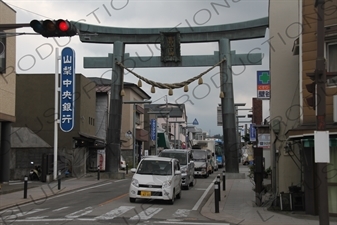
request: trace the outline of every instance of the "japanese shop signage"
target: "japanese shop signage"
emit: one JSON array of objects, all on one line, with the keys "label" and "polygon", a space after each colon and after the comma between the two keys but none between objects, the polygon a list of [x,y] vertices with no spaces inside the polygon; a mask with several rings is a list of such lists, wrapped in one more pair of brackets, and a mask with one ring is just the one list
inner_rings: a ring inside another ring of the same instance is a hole
[{"label": "japanese shop signage", "polygon": [[151,129],[150,136],[151,136],[151,140],[155,140],[154,141],[156,140],[156,136],[157,132],[156,134],[157,125],[157,121],[155,119],[151,119],[150,125]]},{"label": "japanese shop signage", "polygon": [[73,49],[67,47],[62,50],[61,57],[61,66],[60,89],[60,129],[65,132],[68,132],[72,130],[74,126],[74,113],[75,103],[74,99],[75,87],[75,53]]},{"label": "japanese shop signage", "polygon": [[269,71],[257,71],[257,98],[262,99],[270,99],[270,75]]}]

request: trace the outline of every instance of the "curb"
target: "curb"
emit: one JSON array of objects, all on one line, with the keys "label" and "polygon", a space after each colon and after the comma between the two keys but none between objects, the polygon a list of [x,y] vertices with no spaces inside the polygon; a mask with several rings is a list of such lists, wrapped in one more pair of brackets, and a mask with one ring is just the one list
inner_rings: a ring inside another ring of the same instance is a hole
[{"label": "curb", "polygon": [[[60,192],[56,193],[48,194],[44,192],[45,196],[41,197],[37,197],[33,199],[31,197],[26,199],[22,199],[18,200],[18,202],[2,206],[0,206],[0,211],[5,210],[13,207],[31,203],[35,201],[37,201],[48,198],[48,197],[55,196],[71,192],[72,191],[78,190],[83,188],[87,188],[91,186],[96,186],[94,185],[110,182],[110,180],[103,180],[101,181],[97,181],[96,183],[87,185],[84,185],[80,187],[76,187],[71,189],[67,189],[67,190],[61,188]],[[30,189],[43,187],[40,185],[30,188]],[[47,183],[45,184],[54,184],[58,182],[54,181],[53,182]],[[8,194],[18,192],[20,191],[18,191],[13,191]],[[74,178],[72,179],[76,179],[78,178]],[[0,194],[0,198],[1,200],[1,196]],[[22,191],[24,190],[19,190]]]}]

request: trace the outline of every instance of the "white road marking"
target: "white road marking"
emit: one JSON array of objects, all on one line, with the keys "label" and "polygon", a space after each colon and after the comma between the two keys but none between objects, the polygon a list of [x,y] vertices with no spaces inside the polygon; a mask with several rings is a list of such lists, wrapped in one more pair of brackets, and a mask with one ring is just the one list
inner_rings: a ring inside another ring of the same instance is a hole
[{"label": "white road marking", "polygon": [[70,207],[64,207],[57,209],[53,210],[53,212],[55,212],[63,210],[68,208]]},{"label": "white road marking", "polygon": [[34,209],[30,211],[22,213],[23,212],[19,213],[15,214],[16,215],[5,216],[4,215],[3,220],[11,220],[19,218],[17,217],[22,217],[28,215],[38,212],[39,212],[49,209],[47,208],[43,209]]},{"label": "white road marking", "polygon": [[191,210],[187,209],[178,209],[173,215],[173,217],[177,218],[177,217],[181,218],[179,217],[187,217],[189,214]]},{"label": "white road marking", "polygon": [[196,211],[194,210],[198,210],[199,207],[204,199],[211,188],[213,185],[214,187],[214,183],[216,179],[216,177],[211,183],[203,194],[197,202],[192,209],[192,210]]},{"label": "white road marking", "polygon": [[130,218],[130,220],[145,220],[149,219],[162,210],[162,208],[154,208],[150,207],[136,215]]},{"label": "white road marking", "polygon": [[95,219],[102,220],[109,220],[119,216],[130,210],[134,208],[134,206],[120,206],[119,208],[115,209],[112,210],[100,216],[96,217],[95,218]]},{"label": "white road marking", "polygon": [[38,216],[36,217],[28,217],[25,219],[30,220],[40,220],[45,218],[49,216]]},{"label": "white road marking", "polygon": [[15,220],[12,222],[58,222],[63,221],[61,222],[66,221],[72,221],[75,219],[60,218],[56,218],[54,219],[25,219]]},{"label": "white road marking", "polygon": [[[62,218],[45,218],[49,216],[42,216],[30,217],[23,219],[19,219],[17,218],[38,212],[40,212],[48,209],[36,209],[31,211],[18,213],[15,215],[10,215],[4,220],[19,222],[55,222],[78,221],[87,221],[110,220],[119,217],[130,210],[136,208],[133,206],[121,206],[106,213],[96,217],[92,218],[79,218],[94,211],[92,207],[87,207],[67,215]],[[229,225],[229,223],[206,223],[190,222],[179,220],[179,218],[187,218],[191,211],[190,209],[177,209],[174,214],[171,215],[176,218],[168,219],[165,221],[153,221],[153,223],[158,224],[164,224],[187,225]],[[152,218],[164,208],[159,208],[149,207],[143,211],[138,214],[133,216],[129,219],[134,221],[138,220],[144,221],[148,220]],[[64,210],[70,207],[62,207],[54,210],[52,212]]]},{"label": "white road marking", "polygon": [[74,212],[65,216],[67,218],[77,218],[84,215],[91,213],[93,210],[93,208],[92,207],[89,207],[85,208],[81,210]]}]

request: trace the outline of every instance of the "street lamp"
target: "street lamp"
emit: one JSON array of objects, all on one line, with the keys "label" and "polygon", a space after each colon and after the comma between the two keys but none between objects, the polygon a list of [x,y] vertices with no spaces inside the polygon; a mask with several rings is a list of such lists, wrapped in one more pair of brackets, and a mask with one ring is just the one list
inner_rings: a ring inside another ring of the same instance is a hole
[{"label": "street lamp", "polygon": [[136,163],[135,164],[136,147],[136,125],[135,127],[136,119],[136,104],[149,104],[153,102],[151,101],[146,100],[144,101],[123,101],[124,104],[133,104],[133,167],[135,167]]},{"label": "street lamp", "polygon": [[[157,138],[158,138],[157,135],[157,120],[158,116],[156,115],[169,115],[170,113],[170,111],[149,111],[148,114],[154,114],[155,116],[156,126],[155,139],[156,137],[155,142],[155,151],[156,155],[158,155],[157,148],[158,143]],[[168,135],[169,135],[168,131],[167,134]]]}]

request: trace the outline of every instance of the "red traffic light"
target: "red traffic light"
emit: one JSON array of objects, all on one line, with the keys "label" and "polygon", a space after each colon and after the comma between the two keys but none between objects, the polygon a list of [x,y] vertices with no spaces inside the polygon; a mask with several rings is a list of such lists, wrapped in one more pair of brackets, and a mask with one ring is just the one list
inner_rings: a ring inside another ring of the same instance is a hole
[{"label": "red traffic light", "polygon": [[77,34],[77,30],[76,26],[75,26],[67,20],[64,20],[61,19],[57,20],[45,20],[43,21],[33,20],[30,22],[30,26],[34,29],[34,31],[40,34],[45,37],[62,37],[66,36],[70,37],[75,35]]},{"label": "red traffic light", "polygon": [[68,31],[70,27],[68,22],[63,20],[58,20],[57,23],[58,29],[64,32]]}]

